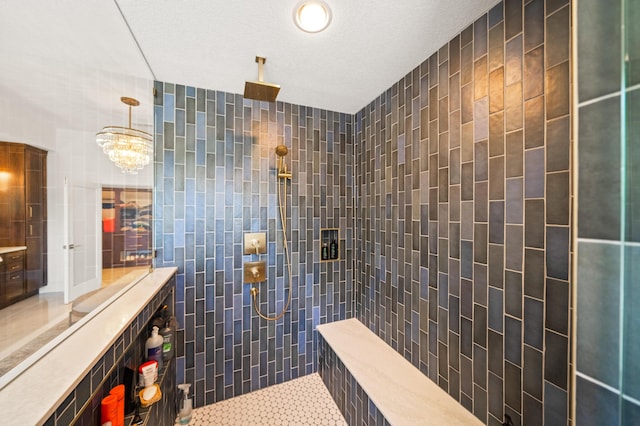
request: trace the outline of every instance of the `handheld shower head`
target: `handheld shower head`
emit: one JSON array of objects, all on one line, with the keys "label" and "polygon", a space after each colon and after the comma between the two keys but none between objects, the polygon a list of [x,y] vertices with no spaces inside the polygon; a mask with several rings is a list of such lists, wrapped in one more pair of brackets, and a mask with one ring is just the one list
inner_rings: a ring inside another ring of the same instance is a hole
[{"label": "handheld shower head", "polygon": [[288,154],[288,148],[284,145],[278,145],[275,150],[276,154],[278,157],[277,161],[278,163],[277,170],[278,168],[278,178],[291,179],[292,175],[289,173],[287,171],[286,165],[284,157]]}]

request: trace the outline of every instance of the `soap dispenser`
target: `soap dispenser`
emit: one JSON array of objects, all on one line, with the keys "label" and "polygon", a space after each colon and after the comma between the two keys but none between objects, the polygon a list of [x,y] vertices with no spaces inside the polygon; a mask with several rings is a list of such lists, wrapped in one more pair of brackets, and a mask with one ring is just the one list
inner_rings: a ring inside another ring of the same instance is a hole
[{"label": "soap dispenser", "polygon": [[178,385],[178,389],[182,390],[184,396],[180,404],[179,417],[179,424],[184,425],[188,424],[190,422],[192,415],[192,398],[189,397],[189,390],[191,385],[187,383]]},{"label": "soap dispenser", "polygon": [[146,340],[145,347],[146,357],[147,361],[158,361],[158,370],[162,370],[163,354],[163,337],[158,334],[159,329],[157,326],[153,326],[151,336]]}]

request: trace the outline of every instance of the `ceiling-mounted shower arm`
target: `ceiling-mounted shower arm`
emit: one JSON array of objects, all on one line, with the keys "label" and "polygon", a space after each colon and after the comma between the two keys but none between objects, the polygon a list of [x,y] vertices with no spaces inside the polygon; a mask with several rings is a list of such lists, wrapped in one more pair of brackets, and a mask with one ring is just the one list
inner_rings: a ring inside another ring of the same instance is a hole
[{"label": "ceiling-mounted shower arm", "polygon": [[266,58],[258,56],[256,56],[255,61],[258,65],[258,81],[260,82],[264,82],[263,77],[263,66],[266,62]]}]

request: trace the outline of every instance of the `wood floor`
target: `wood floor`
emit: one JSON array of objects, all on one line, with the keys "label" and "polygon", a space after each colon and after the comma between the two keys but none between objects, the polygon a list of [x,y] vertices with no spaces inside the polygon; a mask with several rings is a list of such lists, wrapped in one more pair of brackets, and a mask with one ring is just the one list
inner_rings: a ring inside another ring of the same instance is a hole
[{"label": "wood floor", "polygon": [[139,276],[145,272],[149,270],[149,266],[134,266],[136,267],[131,267],[113,268],[103,269],[102,274],[102,287],[106,287],[115,283],[119,283],[121,279],[122,279],[128,276],[133,277]]}]

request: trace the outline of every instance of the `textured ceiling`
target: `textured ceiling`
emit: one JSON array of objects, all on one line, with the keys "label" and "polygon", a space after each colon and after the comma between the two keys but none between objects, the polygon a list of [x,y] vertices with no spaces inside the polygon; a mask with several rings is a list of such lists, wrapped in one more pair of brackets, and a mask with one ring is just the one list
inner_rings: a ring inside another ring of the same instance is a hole
[{"label": "textured ceiling", "polygon": [[133,113],[135,126],[152,131],[153,99],[149,83],[153,78],[115,2],[103,0],[76,0],[54,1],[32,0],[0,0],[0,140],[29,143],[47,148],[61,131],[72,130],[96,132],[108,124],[126,125],[127,109],[120,101],[121,95],[139,99],[142,105]]},{"label": "textured ceiling", "polygon": [[265,56],[264,81],[282,85],[278,100],[354,114],[411,70],[495,4],[497,0],[459,0],[453,1],[431,0],[326,0],[333,12],[333,20],[327,30],[314,34],[306,33],[298,29],[293,22],[294,9],[299,0],[191,0],[187,1],[165,0],[116,0],[119,5],[155,75],[159,80],[242,94],[245,80],[257,80],[256,56]]},{"label": "textured ceiling", "polygon": [[326,0],[333,12],[332,24],[324,32],[311,34],[300,31],[293,23],[293,12],[298,0],[77,0],[54,1],[32,0],[2,0],[0,8],[0,139],[36,144],[64,128],[97,133],[105,125],[126,122],[126,108],[119,101],[120,96],[131,96],[142,100],[134,115],[134,127],[152,129],[153,105],[149,84],[152,79],[242,94],[245,80],[257,80],[256,56],[267,56],[263,79],[283,86],[277,100],[355,114],[495,4],[498,0],[348,0]]}]

